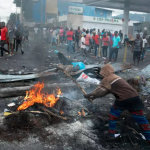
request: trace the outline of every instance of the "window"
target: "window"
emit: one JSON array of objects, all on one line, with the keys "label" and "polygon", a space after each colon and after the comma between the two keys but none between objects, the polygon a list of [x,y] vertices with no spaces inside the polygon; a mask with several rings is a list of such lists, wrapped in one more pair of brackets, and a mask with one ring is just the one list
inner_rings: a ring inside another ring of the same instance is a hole
[{"label": "window", "polygon": [[108,12],[107,15],[107,17],[110,17],[110,12]]},{"label": "window", "polygon": [[95,16],[97,13],[95,9],[95,11]]},{"label": "window", "polygon": [[100,14],[100,16],[103,16],[103,11],[101,11]]}]

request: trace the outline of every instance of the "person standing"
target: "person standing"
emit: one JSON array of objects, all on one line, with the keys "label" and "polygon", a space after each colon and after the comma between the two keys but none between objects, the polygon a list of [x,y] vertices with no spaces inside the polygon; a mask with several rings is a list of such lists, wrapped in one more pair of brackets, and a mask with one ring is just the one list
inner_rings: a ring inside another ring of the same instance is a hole
[{"label": "person standing", "polygon": [[97,51],[99,48],[99,36],[95,33],[97,32],[93,32],[93,37],[92,38],[95,44],[95,57],[97,57]]},{"label": "person standing", "polygon": [[129,37],[126,35],[125,34],[124,41],[124,47],[127,42],[127,45],[129,41]]},{"label": "person standing", "polygon": [[104,132],[105,137],[107,141],[111,141],[115,139],[115,130],[117,125],[117,121],[119,117],[124,110],[128,110],[131,114],[132,116],[139,125],[142,131],[142,133],[145,137],[147,141],[149,144],[150,146],[150,125],[148,121],[144,115],[143,111],[144,107],[143,103],[138,94],[136,90],[128,84],[125,80],[118,76],[114,74],[114,70],[112,66],[109,64],[103,66],[100,72],[100,74],[103,78],[103,79],[100,86],[91,93],[89,94],[84,95],[84,97],[91,100],[95,100],[97,98],[101,98],[111,93],[112,94],[113,94],[116,99],[113,105],[110,110],[109,121],[109,131]]},{"label": "person standing", "polygon": [[68,43],[67,50],[69,54],[69,50],[70,48],[70,52],[73,53],[73,37],[74,33],[73,32],[73,28],[71,28],[67,33],[67,37]]},{"label": "person standing", "polygon": [[38,38],[38,34],[39,30],[38,32],[38,27],[35,27],[34,29],[34,33],[36,40]]},{"label": "person standing", "polygon": [[107,34],[105,32],[102,39],[103,45],[103,57],[107,57],[107,52],[109,41],[109,37],[105,35]]},{"label": "person standing", "polygon": [[46,34],[47,28],[45,27],[43,27],[43,40],[46,40]]},{"label": "person standing", "polygon": [[11,52],[10,56],[14,55],[14,41],[15,29],[13,24],[11,23],[9,30],[9,40]]},{"label": "person standing", "polygon": [[141,58],[143,62],[144,60],[144,59],[147,47],[147,42],[148,44],[146,37],[147,36],[143,36],[143,47],[142,58]]},{"label": "person standing", "polygon": [[101,34],[100,29],[98,29],[98,32],[97,34],[100,38]]},{"label": "person standing", "polygon": [[89,31],[87,29],[86,33],[85,42],[86,47],[86,51],[89,52],[90,49],[91,37],[89,34]]},{"label": "person standing", "polygon": [[79,43],[81,35],[80,27],[77,28],[79,29],[75,31],[75,39],[77,47],[77,51],[78,51],[80,47],[79,48]]},{"label": "person standing", "polygon": [[15,31],[16,43],[16,52],[18,52],[18,48],[20,45],[21,53],[22,54],[24,54],[24,51],[22,49],[22,33],[20,27],[21,26],[18,26],[16,32]]},{"label": "person standing", "polygon": [[83,56],[85,56],[86,52],[86,47],[85,42],[86,34],[84,32],[83,35],[81,39],[81,51]]},{"label": "person standing", "polygon": [[25,25],[24,30],[24,39],[28,41],[29,39],[28,40],[29,35],[29,31],[27,25]]},{"label": "person standing", "polygon": [[63,43],[64,38],[63,40],[64,37],[63,34],[64,34],[64,30],[62,25],[60,28],[59,34],[60,40],[60,44]]},{"label": "person standing", "polygon": [[137,66],[138,65],[139,65],[140,60],[141,56],[142,51],[143,53],[143,41],[140,36],[140,34],[137,34],[136,38],[133,43],[133,49],[132,50],[133,54],[134,66],[135,64],[136,58],[138,62]]},{"label": "person standing", "polygon": [[118,31],[115,31],[115,34],[113,38],[113,45],[110,51],[110,55],[109,60],[110,62],[114,53],[115,53],[115,57],[114,61],[117,61],[118,54],[118,50],[121,43],[121,40],[118,34]]},{"label": "person standing", "polygon": [[52,33],[52,37],[51,40],[52,46],[56,46],[57,38],[57,31],[54,26]]},{"label": "person standing", "polygon": [[10,52],[4,48],[4,45],[7,44],[8,36],[8,30],[6,26],[5,27],[5,22],[2,22],[1,25],[2,26],[1,33],[1,58],[5,57],[3,56],[3,54],[4,56],[3,51],[9,52],[8,53]]}]

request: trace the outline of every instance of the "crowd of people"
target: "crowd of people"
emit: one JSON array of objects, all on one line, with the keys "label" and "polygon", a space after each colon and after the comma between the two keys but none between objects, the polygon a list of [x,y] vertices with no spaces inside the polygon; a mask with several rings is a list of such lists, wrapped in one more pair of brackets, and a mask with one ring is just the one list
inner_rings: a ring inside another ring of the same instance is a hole
[{"label": "crowd of people", "polygon": [[22,43],[25,41],[27,41],[29,42],[28,36],[29,38],[29,31],[27,26],[22,24],[18,25],[17,27],[11,22],[10,22],[6,25],[5,26],[5,22],[1,22],[0,27],[1,44],[1,56],[0,58],[4,58],[4,52],[7,52],[5,53],[10,55],[8,56],[13,56],[15,51],[17,54],[19,48],[21,52],[21,54],[24,54]]},{"label": "crowd of people", "polygon": [[140,37],[140,34],[137,34],[137,36],[135,40],[129,43],[129,39],[128,35],[125,35],[123,39],[123,34],[121,30],[120,31],[116,31],[113,33],[105,31],[105,29],[96,31],[96,29],[85,29],[81,30],[79,26],[77,30],[73,30],[73,28],[67,28],[66,26],[65,30],[62,25],[61,27],[55,27],[50,29],[43,27],[42,29],[37,27],[34,28],[35,36],[42,33],[42,38],[44,39],[53,46],[65,44],[67,45],[67,52],[69,53],[73,53],[79,51],[81,51],[83,56],[87,56],[93,49],[94,51],[94,57],[99,57],[100,55],[108,59],[109,62],[113,61],[117,61],[119,49],[121,49],[123,44],[124,45],[128,44],[132,46],[133,46],[132,53],[133,51],[133,55],[134,65],[136,61],[139,64],[140,61],[144,61],[146,49],[147,49],[148,45],[150,45],[150,40],[145,37],[147,36]]},{"label": "crowd of people", "polygon": [[[150,38],[145,37],[145,34],[142,38],[139,33],[133,42],[129,42],[129,38],[126,34],[123,39],[123,35],[122,31],[116,31],[113,33],[105,31],[105,29],[96,31],[96,29],[85,29],[81,30],[79,26],[77,30],[73,30],[73,28],[64,28],[63,26],[59,27],[48,28],[44,26],[39,27],[37,25],[34,29],[35,39],[37,40],[42,38],[44,40],[48,43],[49,43],[53,46],[65,44],[67,45],[67,52],[70,53],[81,51],[83,56],[88,56],[93,50],[94,52],[94,57],[98,57],[101,56],[107,58],[109,62],[113,61],[117,61],[119,49],[121,49],[122,45],[129,44],[133,46],[132,53],[133,51],[133,55],[134,65],[137,61],[138,65],[140,61],[144,61],[145,55],[148,46],[149,48],[150,46]],[[14,55],[14,52],[18,52],[18,47],[21,51],[21,54],[24,54],[22,43],[25,41],[29,41],[28,36],[29,38],[29,31],[27,26],[22,24],[18,25],[17,27],[13,25],[14,24],[10,22],[6,27],[4,22],[3,21],[0,25],[1,45],[1,58],[5,57],[4,56],[4,51],[10,56]],[[7,45],[7,49],[3,46]]]}]

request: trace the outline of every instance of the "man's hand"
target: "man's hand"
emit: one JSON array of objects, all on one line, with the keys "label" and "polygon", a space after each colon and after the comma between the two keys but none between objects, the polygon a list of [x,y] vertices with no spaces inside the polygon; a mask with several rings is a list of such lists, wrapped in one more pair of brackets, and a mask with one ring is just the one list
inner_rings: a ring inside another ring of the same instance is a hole
[{"label": "man's hand", "polygon": [[91,97],[91,94],[86,94],[85,93],[84,98],[88,98],[87,99]]},{"label": "man's hand", "polygon": [[92,101],[97,98],[91,94],[85,94],[84,97],[85,98],[89,100],[93,100]]}]

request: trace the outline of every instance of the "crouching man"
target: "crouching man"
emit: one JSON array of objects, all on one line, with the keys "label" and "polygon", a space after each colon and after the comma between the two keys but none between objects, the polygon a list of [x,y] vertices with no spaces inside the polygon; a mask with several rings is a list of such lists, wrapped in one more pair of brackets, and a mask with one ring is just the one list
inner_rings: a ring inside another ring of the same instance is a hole
[{"label": "crouching man", "polygon": [[114,74],[114,70],[112,66],[109,64],[107,65],[106,65],[101,69],[100,74],[103,78],[102,83],[98,88],[93,91],[93,93],[85,95],[85,98],[93,100],[100,97],[103,97],[110,93],[114,95],[116,99],[116,100],[110,111],[109,122],[109,131],[106,136],[107,138],[107,140],[111,140],[115,139],[115,128],[116,130],[117,120],[118,118],[124,110],[128,110],[132,115],[132,116],[139,125],[142,131],[142,132],[149,144],[150,146],[150,125],[148,121],[145,116],[144,117],[143,110],[144,106],[136,90],[131,87],[125,80],[118,76]]}]

